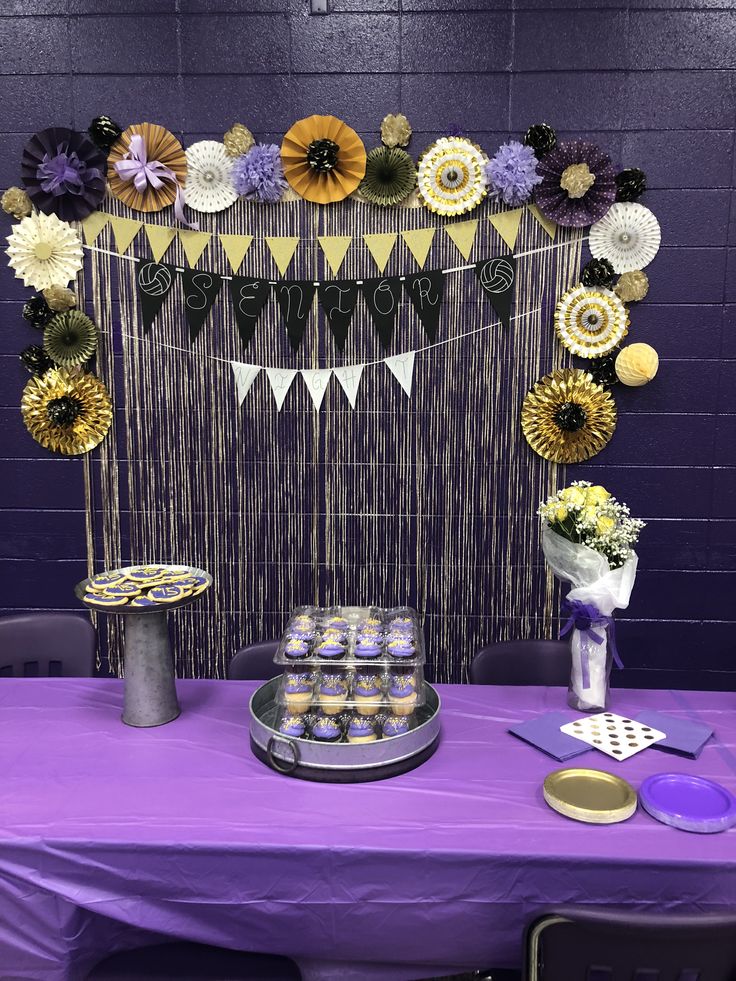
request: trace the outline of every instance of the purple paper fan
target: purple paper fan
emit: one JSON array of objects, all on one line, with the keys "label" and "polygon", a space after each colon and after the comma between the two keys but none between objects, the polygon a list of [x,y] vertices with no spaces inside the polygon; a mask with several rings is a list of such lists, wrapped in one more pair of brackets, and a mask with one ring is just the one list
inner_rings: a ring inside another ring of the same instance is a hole
[{"label": "purple paper fan", "polygon": [[104,197],[106,184],[105,178],[107,163],[105,155],[85,136],[67,128],[53,127],[37,132],[25,146],[21,160],[21,173],[23,182],[34,205],[42,212],[57,215],[62,221],[82,220],[98,207]]},{"label": "purple paper fan", "polygon": [[[604,216],[615,199],[616,191],[615,172],[609,157],[595,145],[581,141],[560,143],[554,150],[544,156],[537,165],[537,171],[542,177],[542,181],[535,191],[535,202],[545,216],[557,224],[568,227],[583,227],[594,223]],[[595,182],[581,198],[572,199],[560,185],[562,174],[570,165],[585,163],[595,178]]]}]

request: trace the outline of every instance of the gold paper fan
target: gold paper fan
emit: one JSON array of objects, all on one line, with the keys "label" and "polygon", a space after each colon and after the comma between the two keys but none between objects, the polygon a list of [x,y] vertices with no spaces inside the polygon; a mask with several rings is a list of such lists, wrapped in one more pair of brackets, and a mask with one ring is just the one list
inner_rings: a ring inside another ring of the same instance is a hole
[{"label": "gold paper fan", "polygon": [[555,329],[562,344],[573,353],[583,358],[597,358],[606,354],[619,345],[628,332],[629,320],[626,309],[616,293],[603,288],[593,289],[582,286],[576,286],[564,294],[558,302],[555,312]]},{"label": "gold paper fan", "polygon": [[124,158],[129,151],[131,136],[141,135],[145,144],[148,162],[157,161],[174,173],[179,186],[183,186],[187,172],[187,163],[184,151],[178,140],[166,129],[158,125],[145,122],[128,127],[111,149],[108,159],[108,182],[111,193],[125,204],[134,210],[145,212],[156,212],[173,203],[176,197],[177,187],[171,180],[164,180],[160,188],[156,189],[148,185],[142,193],[137,190],[133,181],[123,181],[115,168],[115,164]]},{"label": "gold paper fan", "polygon": [[[356,132],[336,117],[314,115],[296,122],[284,136],[281,148],[281,154],[285,176],[289,184],[301,197],[317,203],[324,204],[342,200],[356,190],[365,174],[366,164],[366,153],[364,145]],[[312,145],[326,139],[337,146],[335,165],[325,171],[316,170],[308,161],[308,154]]]},{"label": "gold paper fan", "polygon": [[43,447],[67,455],[76,455],[88,452],[100,443],[109,430],[112,419],[112,406],[106,386],[93,374],[78,374],[62,369],[51,369],[41,376],[32,378],[24,389],[21,406],[24,422],[31,436]]},{"label": "gold paper fan", "polygon": [[522,406],[521,419],[522,431],[532,449],[542,457],[556,463],[574,463],[589,459],[602,450],[612,437],[616,423],[616,407],[612,396],[593,380],[591,375],[580,369],[560,369],[542,378],[527,395]]}]

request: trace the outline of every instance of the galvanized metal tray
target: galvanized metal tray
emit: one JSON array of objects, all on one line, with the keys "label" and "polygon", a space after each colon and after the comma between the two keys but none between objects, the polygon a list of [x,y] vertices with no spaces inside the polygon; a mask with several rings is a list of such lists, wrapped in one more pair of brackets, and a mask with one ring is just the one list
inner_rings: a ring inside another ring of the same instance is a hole
[{"label": "galvanized metal tray", "polygon": [[314,740],[292,738],[280,733],[277,728],[280,709],[276,697],[280,678],[276,677],[258,688],[250,700],[250,743],[254,755],[271,768],[285,775],[318,782],[347,783],[380,780],[409,771],[427,760],[436,750],[440,736],[440,699],[436,691],[425,681],[425,702],[415,713],[416,725],[406,733],[364,744],[338,743],[325,743]]}]

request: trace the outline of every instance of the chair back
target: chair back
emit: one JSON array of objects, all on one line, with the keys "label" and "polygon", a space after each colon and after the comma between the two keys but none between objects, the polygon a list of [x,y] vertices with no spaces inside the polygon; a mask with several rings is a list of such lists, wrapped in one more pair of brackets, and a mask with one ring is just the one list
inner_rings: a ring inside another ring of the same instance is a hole
[{"label": "chair back", "polygon": [[89,620],[71,613],[52,613],[40,612],[13,615],[0,618],[0,677],[93,677],[95,672],[96,633]]},{"label": "chair back", "polygon": [[279,640],[267,640],[239,649],[228,665],[227,675],[229,680],[268,680],[282,673],[282,668],[274,663],[273,659],[279,646]]},{"label": "chair back", "polygon": [[471,684],[525,686],[523,685],[560,686],[567,687],[570,675],[570,645],[562,641],[529,639],[495,643],[480,650],[471,663],[469,672]]},{"label": "chair back", "polygon": [[623,912],[583,907],[551,910],[533,922],[526,930],[523,981],[736,981],[736,915],[683,914],[654,914],[631,911]]}]

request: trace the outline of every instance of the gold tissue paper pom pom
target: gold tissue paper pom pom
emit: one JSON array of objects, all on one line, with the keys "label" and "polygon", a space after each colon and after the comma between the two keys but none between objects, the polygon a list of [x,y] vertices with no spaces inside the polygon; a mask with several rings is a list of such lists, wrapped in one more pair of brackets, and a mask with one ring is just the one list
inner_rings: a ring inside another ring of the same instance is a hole
[{"label": "gold tissue paper pom pom", "polygon": [[240,123],[235,123],[224,135],[223,141],[227,155],[233,157],[237,157],[245,155],[255,144],[255,138],[249,129],[244,125]]},{"label": "gold tissue paper pom pom", "polygon": [[616,358],[615,367],[616,373],[619,379],[623,384],[634,387],[642,386],[652,380],[657,374],[659,362],[658,355],[655,349],[646,343],[634,343],[623,348]]},{"label": "gold tissue paper pom pom", "polygon": [[412,128],[406,116],[402,114],[387,114],[382,121],[381,126],[381,139],[384,144],[389,147],[402,147],[408,144],[412,134]]},{"label": "gold tissue paper pom pom", "polygon": [[567,192],[569,198],[574,199],[582,198],[593,185],[596,179],[594,174],[590,170],[586,161],[568,166],[562,173],[560,181],[560,187]]},{"label": "gold tissue paper pom pom", "polygon": [[25,217],[31,214],[32,206],[30,198],[26,191],[18,187],[9,187],[3,194],[0,203],[2,210],[18,219]]},{"label": "gold tissue paper pom pom", "polygon": [[640,270],[634,270],[622,274],[614,288],[614,292],[618,295],[622,302],[627,303],[640,301],[648,294],[649,282],[648,278],[644,272]]},{"label": "gold tissue paper pom pom", "polygon": [[77,304],[76,297],[73,291],[66,287],[56,285],[45,288],[42,292],[47,305],[53,312],[63,312],[75,308]]}]

